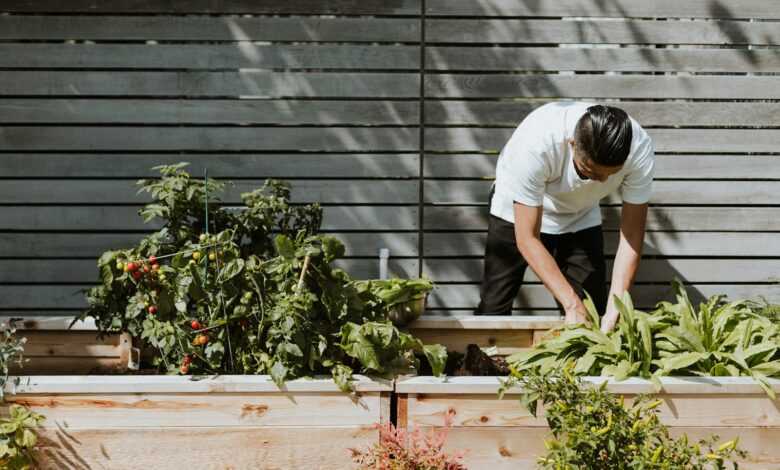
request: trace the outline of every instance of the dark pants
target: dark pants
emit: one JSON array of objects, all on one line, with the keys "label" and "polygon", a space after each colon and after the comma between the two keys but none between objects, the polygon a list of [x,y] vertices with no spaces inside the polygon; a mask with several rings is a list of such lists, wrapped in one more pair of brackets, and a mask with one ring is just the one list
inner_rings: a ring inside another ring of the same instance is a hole
[{"label": "dark pants", "polygon": [[[481,301],[474,315],[510,315],[513,302],[517,296],[528,264],[518,250],[515,239],[514,225],[490,214],[484,266],[484,273],[481,288]],[[606,304],[606,272],[601,225],[576,232],[561,234],[540,234],[541,241],[555,259],[563,274],[581,298],[585,298],[585,291],[591,296],[599,313],[603,315]]]}]

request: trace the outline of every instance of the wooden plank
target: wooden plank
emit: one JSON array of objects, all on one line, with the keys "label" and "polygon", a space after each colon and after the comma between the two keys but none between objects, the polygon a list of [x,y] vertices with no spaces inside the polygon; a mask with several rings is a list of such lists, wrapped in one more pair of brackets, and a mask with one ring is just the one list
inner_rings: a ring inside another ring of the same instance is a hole
[{"label": "wooden plank", "polygon": [[487,17],[502,16],[559,17],[563,16],[586,17],[669,17],[673,18],[688,17],[719,18],[776,18],[780,17],[775,4],[770,0],[739,0],[730,2],[727,7],[716,0],[688,0],[682,3],[671,0],[658,0],[648,3],[641,3],[630,0],[616,0],[608,3],[597,0],[564,0],[553,2],[515,2],[511,0],[431,0],[426,3],[426,14],[432,16],[483,16]]},{"label": "wooden plank", "polygon": [[[721,155],[717,154],[701,155],[674,155],[656,154],[655,179],[688,179],[694,176],[698,179],[780,179],[780,158],[775,155]],[[498,155],[470,154],[426,154],[424,160],[425,177],[440,178],[492,178],[495,174],[496,163]]]},{"label": "wooden plank", "polygon": [[610,43],[633,44],[718,44],[722,45],[755,44],[771,45],[780,44],[780,35],[772,23],[739,21],[653,21],[621,19],[607,21],[590,19],[586,20],[564,21],[557,19],[531,20],[527,19],[447,19],[435,18],[426,20],[426,43],[457,43],[472,44],[476,43],[529,44],[601,44]]},{"label": "wooden plank", "polygon": [[[98,282],[100,278],[95,259],[47,259],[20,259],[14,260],[0,259],[0,283],[13,284],[82,284]],[[378,257],[373,259],[339,259],[333,265],[347,271],[352,277],[362,279],[379,277]],[[389,262],[388,270],[391,275],[404,278],[416,277],[418,273],[419,263],[417,259],[392,258]]]},{"label": "wooden plank", "polygon": [[110,357],[119,358],[119,345],[113,345],[87,344],[80,345],[76,344],[37,344],[29,342],[25,346],[24,355],[26,359],[31,359],[35,360],[39,357],[83,356],[92,357]]},{"label": "wooden plank", "polygon": [[294,125],[298,124],[343,125],[415,125],[419,123],[418,103],[407,101],[355,101],[313,100],[296,101],[284,100],[203,100],[131,99],[127,100],[95,99],[2,99],[0,103],[0,123],[109,124],[187,124]]},{"label": "wooden plank", "polygon": [[370,14],[393,15],[414,15],[419,13],[419,0],[394,0],[390,2],[379,0],[369,0],[358,2],[347,0],[333,0],[325,3],[315,0],[267,0],[260,2],[249,0],[197,0],[160,2],[152,0],[137,0],[130,2],[126,0],[75,0],[64,3],[54,0],[8,0],[3,3],[2,10],[6,12],[23,13],[130,13],[139,14],[143,13],[210,14]]},{"label": "wooden plank", "polygon": [[[776,76],[674,76],[618,75],[614,76],[594,75],[516,74],[450,74],[430,73],[425,76],[425,96],[429,98],[441,97],[458,98],[645,98],[720,99],[768,99],[780,97],[778,86],[780,78]],[[9,89],[16,88],[10,83]]]},{"label": "wooden plank", "polygon": [[[780,208],[770,207],[650,207],[647,222],[647,231],[733,231],[737,232],[754,231],[778,231],[777,221],[780,216]],[[426,230],[454,231],[459,230],[487,230],[488,207],[439,206],[425,208],[425,219],[424,226]],[[602,207],[603,225],[605,230],[619,230],[620,207]],[[741,253],[738,247],[731,249],[727,246],[727,242],[737,235],[721,234],[695,234],[705,240],[719,240],[725,253]],[[681,242],[675,246],[688,247],[689,235],[681,233],[667,235],[659,233],[650,236],[661,243],[667,237]],[[767,234],[738,234],[752,247],[751,242],[760,240],[770,251],[774,245]],[[664,249],[673,249],[675,245],[667,244]],[[686,251],[680,254],[695,254]],[[709,244],[707,249],[717,245]]]},{"label": "wooden plank", "polygon": [[166,428],[89,430],[47,429],[39,437],[40,458],[38,469],[59,470],[66,468],[92,468],[124,470],[143,468],[259,468],[277,469],[294,468],[319,469],[349,468],[352,463],[348,447],[366,448],[378,441],[378,431],[367,426],[353,427],[304,426],[267,428],[263,427],[216,427],[207,425],[184,428]]},{"label": "wooden plank", "polygon": [[[287,381],[281,390],[268,375],[224,375],[201,377],[193,381],[191,376],[166,375],[102,376],[77,376],[71,375],[58,377],[38,376],[22,376],[18,385],[13,390],[10,380],[6,391],[18,397],[33,395],[92,394],[130,394],[153,393],[177,394],[234,393],[334,393],[343,394],[330,376],[318,376]],[[394,390],[392,381],[380,378],[373,378],[358,374],[354,376],[355,392],[386,392]]]},{"label": "wooden plank", "polygon": [[521,48],[497,47],[437,47],[426,47],[426,69],[445,71],[459,70],[470,71],[556,71],[560,70],[573,71],[654,72],[668,71],[689,72],[731,72],[735,70],[742,72],[780,72],[780,60],[774,52],[766,50],[687,49],[623,48],[598,49],[580,47],[572,48],[525,47]]},{"label": "wooden plank", "polygon": [[435,330],[444,328],[454,330],[462,330],[466,331],[479,330],[547,330],[564,325],[560,316],[514,317],[508,318],[504,316],[443,316],[423,315],[408,326],[417,331],[429,329]]},{"label": "wooden plank", "polygon": [[127,370],[127,361],[122,361],[121,356],[105,357],[67,356],[59,357],[44,357],[38,356],[33,357],[20,368],[16,366],[9,367],[10,373],[15,374],[42,375],[51,376],[81,374],[90,374],[123,373]]},{"label": "wooden plank", "polygon": [[[111,249],[134,246],[146,234],[134,233],[53,233],[15,232],[13,233],[0,233],[0,257],[12,257],[22,255],[30,257],[72,257],[89,258],[95,260],[104,252]],[[348,256],[376,256],[380,248],[389,248],[392,257],[400,257],[417,256],[417,234],[408,232],[382,233],[353,233],[334,233],[346,246]],[[414,214],[407,214],[410,225]],[[380,217],[385,211],[379,211],[375,216]]]},{"label": "wooden plank", "polygon": [[[761,205],[776,204],[780,181],[661,181],[653,181],[651,204],[683,204],[687,205],[710,204],[737,205]],[[425,185],[425,202],[431,204],[481,204],[486,202],[492,182],[487,180],[472,181],[452,180],[426,180]],[[606,197],[606,203],[619,204],[621,199],[616,195]],[[13,182],[8,186],[14,186]]]},{"label": "wooden plank", "polygon": [[[774,129],[757,130],[750,129],[646,129],[652,139],[657,152],[745,153],[750,152],[773,152],[780,132]],[[497,152],[505,145],[514,129],[476,128],[450,127],[446,128],[426,128],[426,150],[448,152]]]},{"label": "wooden plank", "polygon": [[128,154],[106,153],[102,154],[8,153],[3,155],[1,165],[3,177],[42,178],[56,177],[63,178],[73,177],[80,178],[106,177],[126,178],[159,177],[159,173],[151,168],[157,165],[173,164],[185,161],[191,163],[187,170],[196,175],[201,175],[207,167],[210,175],[222,178],[241,178],[251,175],[259,177],[286,178],[306,177],[310,178],[337,177],[373,178],[379,175],[386,178],[415,177],[419,174],[419,154],[244,154]]},{"label": "wooden plank", "polygon": [[[737,233],[729,232],[647,232],[642,255],[649,256],[711,256],[719,257],[734,256],[757,257],[780,257],[780,244],[776,233],[746,232]],[[438,232],[424,234],[424,256],[447,257],[484,257],[486,238],[485,233],[465,233]],[[618,232],[604,232],[605,254],[610,256],[616,253],[619,237]]]},{"label": "wooden plank", "polygon": [[[752,377],[727,377],[669,376],[660,378],[663,393],[670,395],[691,395],[696,394],[710,397],[724,395],[751,395],[757,398],[767,399],[766,393]],[[453,376],[445,379],[431,376],[413,376],[398,378],[395,385],[397,393],[420,394],[476,394],[487,395],[496,400],[500,376]],[[584,383],[599,386],[607,382],[607,390],[613,393],[629,395],[658,393],[655,385],[650,380],[634,377],[619,381],[606,377],[583,377]],[[506,391],[509,396],[520,394],[525,390],[519,385],[515,385]],[[773,390],[780,391],[780,379],[769,379],[769,385]]]},{"label": "wooden plank", "polygon": [[[86,16],[60,15],[52,16],[30,15],[8,15],[0,17],[0,40],[115,40],[218,41],[321,41],[344,42],[348,41],[369,42],[416,42],[420,40],[419,20],[412,18],[279,17],[197,16]],[[746,28],[749,32],[758,28]]]},{"label": "wooden plank", "polygon": [[158,394],[154,393],[136,394],[102,394],[98,393],[57,395],[50,394],[10,396],[8,402],[25,406],[47,417],[44,427],[48,429],[90,430],[167,428],[172,429],[208,425],[227,429],[249,426],[268,428],[287,426],[369,426],[378,420],[381,411],[379,394],[375,392],[363,394],[355,398],[343,393],[302,392],[293,395],[289,393],[250,393]]},{"label": "wooden plank", "polygon": [[[419,91],[419,73],[389,73],[289,72],[248,70],[234,71],[186,71],[164,72],[128,71],[92,71],[47,71],[44,75],[36,71],[4,71],[0,76],[0,96],[115,96],[192,97],[254,97],[271,98],[304,97],[417,98]],[[771,95],[772,91],[768,87],[764,92]]]},{"label": "wooden plank", "polygon": [[465,353],[468,345],[475,344],[482,348],[495,348],[495,354],[505,356],[525,350],[531,347],[533,342],[533,330],[468,330],[443,328],[439,329],[417,329],[411,326],[409,332],[426,344],[440,344],[445,346],[448,352],[453,351]]},{"label": "wooden plank", "polygon": [[[780,285],[776,284],[693,284],[687,286],[688,293],[694,302],[699,302],[710,296],[723,294],[734,300],[751,298],[757,299],[761,296],[774,303],[780,303]],[[429,297],[428,306],[432,308],[451,309],[472,309],[476,307],[479,301],[479,284],[447,284],[438,286]],[[556,308],[556,304],[552,296],[543,285],[530,284],[521,288],[519,295],[514,304],[514,309],[539,309]],[[671,288],[668,283],[654,285],[636,285],[631,291],[635,305],[639,308],[644,309],[653,308],[657,302],[664,300],[673,300]],[[25,286],[30,291],[35,288]],[[0,292],[4,289],[9,287],[1,287]]]},{"label": "wooden plank", "polygon": [[[153,221],[144,225],[137,212],[140,207],[124,206],[4,206],[5,219],[0,223],[0,230],[30,231],[37,230],[94,231],[106,232],[121,231],[146,231],[160,228],[159,222]],[[364,231],[371,230],[411,230],[417,227],[417,207],[361,206],[330,206],[324,208],[323,231],[354,230]]]},{"label": "wooden plank", "polygon": [[[408,45],[300,45],[286,44],[264,45],[249,43],[215,45],[211,44],[196,45],[190,44],[72,44],[8,43],[0,45],[0,67],[17,68],[62,68],[77,69],[81,68],[178,69],[201,69],[205,70],[251,68],[278,69],[326,68],[333,69],[374,69],[415,70],[419,64],[419,47]],[[754,53],[756,60],[763,61],[763,54]],[[756,71],[763,71],[763,67],[756,67]],[[771,67],[771,61],[767,61],[767,66]]]},{"label": "wooden plank", "polygon": [[[105,204],[141,204],[151,201],[151,197],[146,193],[137,194],[136,180],[116,180],[112,179],[92,180],[78,179],[56,180],[7,180],[0,188],[0,202],[7,204],[51,203],[70,204],[86,204],[98,201]],[[291,200],[297,203],[310,202],[318,202],[326,204],[355,203],[370,203],[413,204],[418,202],[418,182],[414,180],[297,180],[292,182]],[[247,179],[234,181],[226,187],[221,199],[227,204],[240,204],[242,194],[262,187],[264,180]]]},{"label": "wooden plank", "polygon": [[[689,283],[706,282],[728,283],[733,281],[759,283],[780,282],[780,260],[772,259],[716,259],[646,259],[641,262],[636,277],[636,282],[667,282],[672,279],[677,278]],[[423,274],[438,283],[447,282],[466,283],[481,282],[484,264],[482,259],[459,259],[426,259],[423,265]],[[532,269],[527,269],[525,277],[525,282],[541,282]],[[610,279],[613,264],[612,260],[607,260],[607,278]],[[9,262],[0,261],[0,267],[6,266]],[[712,252],[714,256],[723,256],[716,252]],[[31,275],[26,275],[28,279],[36,279]]]},{"label": "wooden plank", "polygon": [[[484,428],[453,428],[448,431],[446,443],[443,448],[444,452],[467,451],[463,463],[469,468],[499,470],[530,470],[538,468],[537,456],[545,455],[544,439],[548,433],[539,428],[518,427],[512,428],[486,427]],[[676,436],[686,434],[692,443],[717,433],[721,443],[739,437],[740,447],[748,450],[749,455],[745,462],[740,461],[739,469],[763,470],[780,466],[780,455],[775,444],[780,437],[780,431],[776,428],[672,428],[671,433]],[[519,408],[519,403],[514,404]]]},{"label": "wooden plank", "polygon": [[[780,107],[776,103],[748,102],[626,102],[610,103],[624,110],[645,127],[660,126],[771,126],[780,119]],[[427,125],[469,125],[492,126],[510,126],[514,128],[534,109],[553,100],[513,101],[431,101],[426,102],[425,110],[426,114],[425,121]]]},{"label": "wooden plank", "polygon": [[[9,326],[18,329],[20,334],[27,335],[29,345],[29,336],[37,334],[39,332],[68,330],[68,333],[76,333],[77,335],[87,332],[92,332],[93,335],[98,330],[93,319],[80,320],[73,323],[74,316],[61,316],[57,317],[45,316],[36,316],[32,315],[13,318],[5,318],[0,321],[0,328],[6,328]],[[108,335],[100,340],[101,343],[108,344],[118,344],[119,340],[119,336],[115,335]]]},{"label": "wooden plank", "polygon": [[333,127],[322,128],[226,127],[149,127],[129,126],[117,127],[87,126],[72,127],[66,126],[16,126],[0,128],[0,144],[7,150],[77,150],[94,151],[107,150],[130,151],[230,151],[275,150],[298,151],[391,151],[408,152],[418,150],[418,129],[406,127],[377,128]]}]

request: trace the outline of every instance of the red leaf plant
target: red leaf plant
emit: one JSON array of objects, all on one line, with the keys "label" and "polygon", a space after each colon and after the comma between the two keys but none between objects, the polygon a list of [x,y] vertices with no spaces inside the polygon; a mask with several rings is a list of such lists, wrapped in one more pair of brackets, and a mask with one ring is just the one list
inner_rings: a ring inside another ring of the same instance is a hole
[{"label": "red leaf plant", "polygon": [[396,428],[392,423],[374,424],[374,429],[379,429],[379,442],[364,450],[349,448],[353,459],[359,466],[359,470],[467,470],[461,461],[465,454],[464,450],[449,454],[444,452],[443,448],[453,420],[452,414],[448,413],[445,418],[445,426],[442,430],[432,429],[426,434],[416,426],[410,432],[403,428]]}]

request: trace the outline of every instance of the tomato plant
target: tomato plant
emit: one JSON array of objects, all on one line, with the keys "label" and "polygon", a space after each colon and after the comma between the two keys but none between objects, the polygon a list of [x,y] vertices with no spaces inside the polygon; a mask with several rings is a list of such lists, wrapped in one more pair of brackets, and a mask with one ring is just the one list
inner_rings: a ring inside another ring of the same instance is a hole
[{"label": "tomato plant", "polygon": [[[269,374],[279,385],[288,379],[329,372],[343,390],[349,390],[351,375],[357,372],[390,376],[419,366],[418,356],[427,358],[435,374],[442,374],[447,352],[440,345],[426,345],[389,323],[387,307],[371,290],[331,264],[345,253],[344,245],[335,237],[318,234],[323,212],[317,204],[291,205],[289,185],[269,179],[262,188],[242,195],[243,209],[222,209],[218,198],[223,182],[194,180],[181,164],[160,167],[161,180],[140,180],[141,191],[150,193],[154,200],[139,212],[148,221],[159,217],[164,223],[161,229],[142,239],[136,247],[105,252],[98,261],[102,283],[86,292],[89,307],[79,318],[93,317],[101,332],[128,332],[156,351],[153,366],[166,373],[194,373]],[[209,195],[207,232],[204,205],[206,190]]]}]

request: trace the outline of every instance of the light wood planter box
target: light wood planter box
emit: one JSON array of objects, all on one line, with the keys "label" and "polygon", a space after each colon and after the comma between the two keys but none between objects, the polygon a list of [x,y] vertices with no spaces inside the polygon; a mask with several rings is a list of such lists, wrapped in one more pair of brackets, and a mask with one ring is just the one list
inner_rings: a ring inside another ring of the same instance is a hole
[{"label": "light wood planter box", "polygon": [[427,344],[441,344],[447,347],[447,351],[465,352],[468,344],[476,344],[483,348],[495,347],[497,355],[506,356],[529,348],[538,343],[548,330],[564,325],[560,316],[443,316],[425,315],[410,324],[407,328],[409,332]]},{"label": "light wood planter box", "polygon": [[[467,449],[467,468],[496,470],[505,469],[534,469],[536,456],[544,454],[543,439],[550,432],[543,417],[533,418],[517,401],[521,388],[515,387],[499,400],[496,393],[499,386],[499,377],[450,377],[444,380],[433,377],[410,377],[396,380],[398,426],[427,428],[442,426],[447,412],[454,413],[454,424],[450,431],[446,446],[448,450]],[[714,378],[672,377],[662,379],[664,389],[658,396],[665,401],[660,407],[662,421],[672,428],[674,434],[686,434],[695,440],[716,433],[724,442],[738,436],[742,447],[750,453],[750,458],[739,468],[762,469],[780,469],[780,399],[773,402],[751,378]],[[642,393],[654,393],[651,382],[639,379],[609,383],[608,390],[629,397]],[[780,393],[780,380],[772,380],[773,389]],[[585,380],[600,384],[604,379],[596,377]]]},{"label": "light wood planter box", "polygon": [[16,317],[4,320],[4,326],[13,325],[17,330],[17,336],[28,338],[24,350],[24,363],[22,368],[14,367],[12,373],[30,375],[46,374],[53,375],[87,374],[99,371],[121,371],[127,369],[132,354],[132,340],[128,334],[111,334],[98,339],[98,333],[93,320],[78,322],[70,327],[73,317],[32,317]]},{"label": "light wood planter box", "polygon": [[267,376],[221,376],[196,380],[181,376],[25,376],[19,385],[7,387],[6,401],[26,406],[47,417],[41,434],[40,461],[42,469],[84,468],[95,469],[342,469],[353,468],[348,447],[363,447],[378,441],[378,432],[371,424],[389,420],[392,382],[357,376],[355,396],[340,392],[331,378],[290,380],[281,391]]}]

